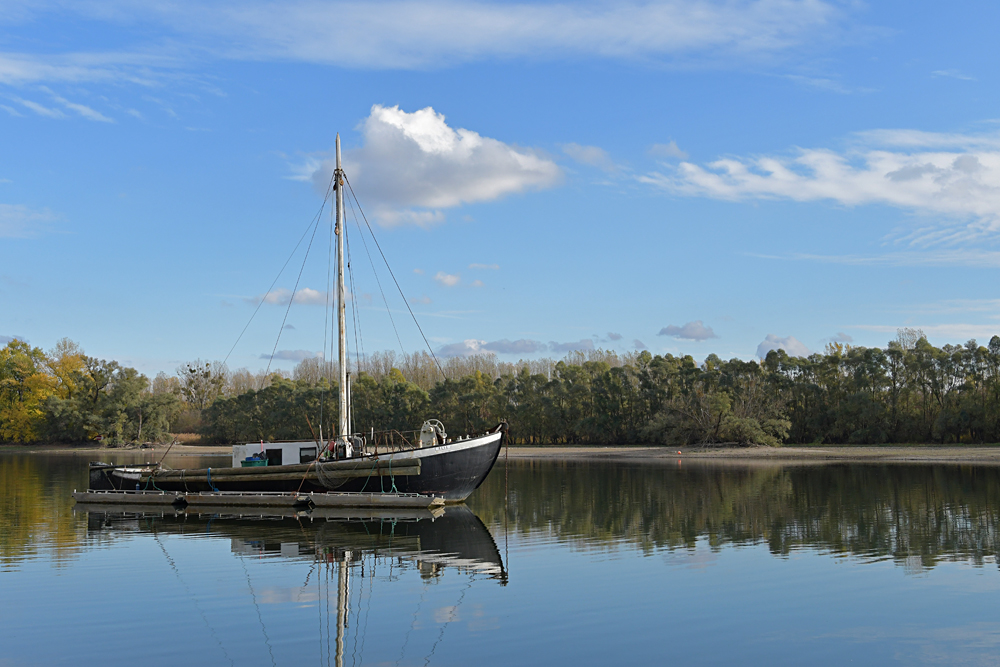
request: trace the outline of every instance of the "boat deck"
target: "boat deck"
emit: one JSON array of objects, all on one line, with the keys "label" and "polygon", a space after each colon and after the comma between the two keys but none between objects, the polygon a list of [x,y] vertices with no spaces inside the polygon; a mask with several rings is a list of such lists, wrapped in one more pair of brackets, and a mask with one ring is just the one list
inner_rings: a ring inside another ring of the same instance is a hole
[{"label": "boat deck", "polygon": [[73,498],[78,503],[112,505],[153,506],[158,505],[230,507],[281,507],[286,508],[303,507],[330,508],[334,507],[353,508],[406,508],[429,509],[444,506],[444,498],[411,493],[311,492],[307,493],[265,492],[186,492],[97,490],[73,491]]}]

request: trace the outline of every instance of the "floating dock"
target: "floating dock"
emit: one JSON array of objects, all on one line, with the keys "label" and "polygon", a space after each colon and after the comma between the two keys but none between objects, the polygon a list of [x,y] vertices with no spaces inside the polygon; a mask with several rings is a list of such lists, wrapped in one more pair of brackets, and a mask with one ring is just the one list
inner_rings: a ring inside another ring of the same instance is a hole
[{"label": "floating dock", "polygon": [[271,492],[199,492],[195,493],[150,491],[86,490],[82,492],[74,491],[72,495],[76,502],[91,505],[140,506],[170,506],[190,507],[194,510],[204,507],[245,507],[299,508],[422,509],[431,510],[442,507],[445,503],[443,498],[410,493],[363,493],[359,492],[297,493]]}]

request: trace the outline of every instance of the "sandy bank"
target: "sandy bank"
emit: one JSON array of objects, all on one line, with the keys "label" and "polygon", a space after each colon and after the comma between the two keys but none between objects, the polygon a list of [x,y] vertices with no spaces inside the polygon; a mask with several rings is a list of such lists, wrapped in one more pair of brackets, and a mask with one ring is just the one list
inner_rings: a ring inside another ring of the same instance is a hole
[{"label": "sandy bank", "polygon": [[681,461],[743,464],[748,463],[807,464],[858,462],[933,463],[1000,465],[1000,445],[973,446],[951,446],[917,445],[903,446],[887,445],[883,446],[856,446],[758,447],[738,448],[716,447],[686,447],[678,448],[633,446],[511,447],[509,453],[510,459],[561,460],[595,460],[638,462],[672,462]]}]

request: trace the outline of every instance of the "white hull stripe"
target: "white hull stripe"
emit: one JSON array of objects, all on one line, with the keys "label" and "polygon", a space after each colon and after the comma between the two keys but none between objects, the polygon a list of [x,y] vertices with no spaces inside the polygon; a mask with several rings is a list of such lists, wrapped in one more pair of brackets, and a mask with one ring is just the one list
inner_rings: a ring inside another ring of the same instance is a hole
[{"label": "white hull stripe", "polygon": [[378,455],[378,460],[388,460],[418,458],[423,458],[470,449],[493,443],[501,438],[502,434],[500,431],[456,442],[424,448],[420,448],[387,454]]}]

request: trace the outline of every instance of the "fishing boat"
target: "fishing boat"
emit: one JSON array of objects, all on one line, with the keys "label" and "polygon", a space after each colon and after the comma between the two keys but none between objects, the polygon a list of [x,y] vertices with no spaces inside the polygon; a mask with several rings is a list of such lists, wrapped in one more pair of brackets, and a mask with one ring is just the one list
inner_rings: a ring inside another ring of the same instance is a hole
[{"label": "fishing boat", "polygon": [[232,446],[232,467],[187,469],[169,469],[160,464],[117,466],[101,462],[90,463],[90,488],[136,491],[193,492],[226,492],[367,493],[417,494],[441,498],[450,503],[462,502],[483,482],[498,458],[506,433],[505,422],[486,432],[449,436],[440,420],[428,419],[409,436],[398,431],[378,432],[371,426],[366,433],[351,425],[350,385],[346,339],[346,297],[344,265],[345,210],[344,203],[345,176],[341,163],[340,135],[336,138],[336,167],[333,177],[336,214],[336,301],[339,373],[337,433],[327,439],[321,434],[311,441],[240,443]]}]

